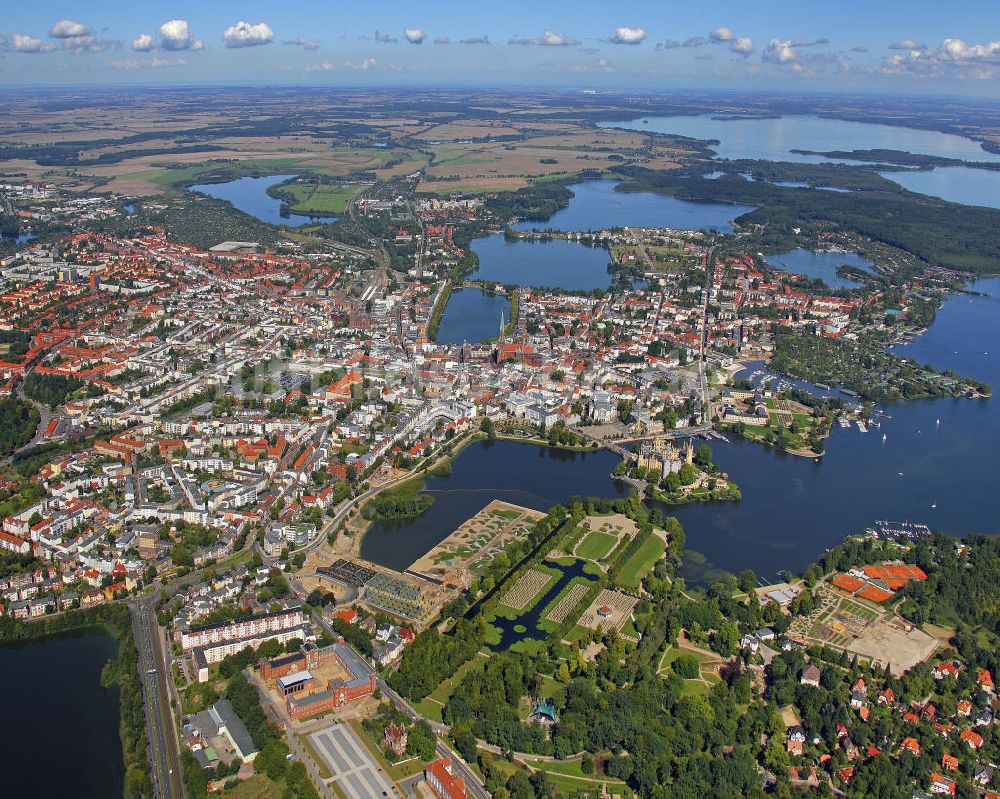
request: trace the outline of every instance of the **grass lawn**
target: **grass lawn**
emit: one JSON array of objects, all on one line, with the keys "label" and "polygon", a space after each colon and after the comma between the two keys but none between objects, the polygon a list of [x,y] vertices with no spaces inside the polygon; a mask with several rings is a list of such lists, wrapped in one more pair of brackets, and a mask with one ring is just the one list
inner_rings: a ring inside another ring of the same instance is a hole
[{"label": "grass lawn", "polygon": [[323,215],[340,214],[345,212],[351,199],[364,187],[359,184],[331,185],[315,184],[296,184],[283,187],[284,191],[292,195],[296,199],[290,210],[296,213],[310,213]]},{"label": "grass lawn", "polygon": [[662,657],[658,668],[658,672],[663,672],[675,661],[682,655],[689,655],[694,657],[698,660],[699,666],[710,659],[707,656],[688,649],[682,649],[672,646],[665,651]]},{"label": "grass lawn", "polygon": [[617,537],[603,532],[595,531],[588,534],[578,546],[575,553],[580,557],[592,560],[599,561],[606,557],[617,543]]},{"label": "grass lawn", "polygon": [[262,775],[258,774],[238,783],[234,788],[225,792],[225,797],[233,799],[279,799],[283,796],[286,789],[284,783],[277,783]]},{"label": "grass lawn", "polygon": [[602,784],[607,785],[611,794],[620,796],[624,799],[633,799],[634,794],[624,783],[605,778],[579,778],[559,773],[546,769],[549,780],[564,797],[575,797],[580,796],[595,797],[599,796],[599,789]]},{"label": "grass lawn", "polygon": [[636,588],[640,585],[642,578],[651,570],[653,566],[663,555],[667,544],[658,536],[651,534],[634,555],[624,564],[618,581],[625,587]]}]

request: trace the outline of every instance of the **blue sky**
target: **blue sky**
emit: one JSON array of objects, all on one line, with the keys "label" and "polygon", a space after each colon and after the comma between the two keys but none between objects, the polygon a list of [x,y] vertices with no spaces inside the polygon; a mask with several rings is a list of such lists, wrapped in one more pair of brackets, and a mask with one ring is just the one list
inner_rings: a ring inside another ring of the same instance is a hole
[{"label": "blue sky", "polygon": [[810,0],[695,3],[666,0],[609,3],[586,0],[512,0],[496,3],[431,0],[424,4],[392,0],[299,2],[205,0],[60,2],[35,0],[7,4],[0,21],[0,85],[157,83],[168,84],[221,83],[344,85],[592,86],[599,88],[710,88],[951,93],[1000,96],[1000,3],[962,0],[948,4],[926,0],[846,0],[821,5]]}]

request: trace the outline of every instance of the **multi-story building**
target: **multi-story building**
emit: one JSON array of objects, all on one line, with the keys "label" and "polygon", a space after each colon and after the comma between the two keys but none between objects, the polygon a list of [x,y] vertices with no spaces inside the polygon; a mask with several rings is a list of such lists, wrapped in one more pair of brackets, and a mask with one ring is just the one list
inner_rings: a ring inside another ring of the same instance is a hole
[{"label": "multi-story building", "polygon": [[428,764],[424,772],[425,781],[435,795],[441,799],[467,799],[463,778],[454,774],[452,760],[445,758],[441,758]]},{"label": "multi-story building", "polygon": [[196,648],[229,641],[265,636],[269,633],[275,633],[293,628],[300,628],[305,620],[301,607],[297,607],[251,616],[247,618],[194,627],[181,631],[180,640],[182,649],[186,652]]}]

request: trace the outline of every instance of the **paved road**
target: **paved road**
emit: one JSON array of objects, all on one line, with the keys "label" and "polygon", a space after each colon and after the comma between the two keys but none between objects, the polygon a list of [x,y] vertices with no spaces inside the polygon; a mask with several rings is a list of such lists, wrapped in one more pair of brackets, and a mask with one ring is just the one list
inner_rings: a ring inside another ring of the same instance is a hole
[{"label": "paved road", "polygon": [[166,679],[169,675],[169,664],[164,660],[155,611],[156,594],[129,602],[132,615],[134,637],[138,652],[138,666],[143,688],[147,733],[149,739],[152,770],[153,795],[159,799],[181,799],[185,796],[176,738],[173,727],[171,710],[168,703]]},{"label": "paved road", "polygon": [[[359,656],[360,660],[369,672],[376,675],[376,683],[383,696],[389,699],[404,713],[411,719],[415,721],[425,720],[436,735],[446,735],[450,731],[450,727],[425,718],[383,680],[368,663],[364,658]],[[469,794],[476,799],[490,799],[491,795],[485,788],[470,767],[439,738],[437,742],[437,751],[440,757],[447,757],[452,760],[455,768],[464,780]],[[330,627],[317,611],[312,617],[321,627],[331,634],[336,636],[337,632]],[[404,786],[405,791],[410,786]]]},{"label": "paved road", "polygon": [[475,799],[491,799],[491,795],[479,781],[478,778],[468,765],[439,738],[436,743],[436,752],[441,757],[449,758],[453,765],[453,771],[463,778],[467,792]]}]

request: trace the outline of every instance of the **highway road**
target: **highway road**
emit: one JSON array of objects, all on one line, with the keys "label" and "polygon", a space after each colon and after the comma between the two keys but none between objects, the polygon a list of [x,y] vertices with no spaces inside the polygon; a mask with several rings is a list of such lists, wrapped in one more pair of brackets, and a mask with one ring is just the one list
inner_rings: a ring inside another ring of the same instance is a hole
[{"label": "highway road", "polygon": [[150,745],[151,773],[154,797],[158,799],[182,799],[185,795],[176,737],[173,727],[172,712],[169,706],[166,680],[169,676],[169,664],[164,660],[155,608],[158,594],[152,594],[129,602],[133,624],[133,631],[138,653],[138,666],[143,688],[147,733]]}]

